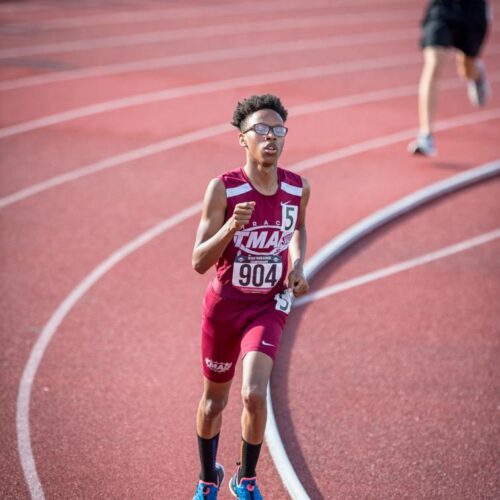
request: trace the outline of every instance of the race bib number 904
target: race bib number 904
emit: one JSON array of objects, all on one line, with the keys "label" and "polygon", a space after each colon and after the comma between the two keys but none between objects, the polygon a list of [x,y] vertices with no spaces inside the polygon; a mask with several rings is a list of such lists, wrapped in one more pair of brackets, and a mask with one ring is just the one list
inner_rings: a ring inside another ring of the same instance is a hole
[{"label": "race bib number 904", "polygon": [[282,277],[283,269],[283,263],[280,256],[272,255],[259,256],[247,255],[238,255],[235,260],[233,266],[232,285],[242,291],[252,293],[265,293],[275,286]]}]

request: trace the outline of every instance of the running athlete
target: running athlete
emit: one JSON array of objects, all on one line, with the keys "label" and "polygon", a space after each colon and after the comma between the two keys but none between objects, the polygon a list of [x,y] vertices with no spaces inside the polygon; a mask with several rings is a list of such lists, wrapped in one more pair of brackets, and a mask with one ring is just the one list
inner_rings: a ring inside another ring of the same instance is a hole
[{"label": "running athlete", "polygon": [[[230,492],[239,499],[262,499],[256,481],[256,467],[263,439],[267,415],[266,390],[284,326],[292,303],[292,297],[305,294],[309,287],[303,271],[306,243],[305,215],[310,192],[308,182],[299,175],[277,167],[288,129],[284,125],[288,112],[277,97],[267,94],[250,97],[237,104],[232,123],[239,131],[239,143],[246,151],[246,164],[242,167],[225,173],[210,182],[207,189],[193,253],[193,267],[202,274],[215,265],[217,275],[209,285],[204,298],[202,326],[202,356],[204,388],[198,409],[196,425],[201,468],[198,486],[194,499],[215,499],[223,480],[224,468],[215,461],[223,411],[227,403],[236,363],[241,351],[243,368],[242,397],[243,404],[241,442],[239,466],[229,483]],[[287,267],[290,258],[291,270]]]},{"label": "running athlete", "polygon": [[416,139],[409,144],[408,151],[412,154],[419,154],[427,156],[435,156],[436,150],[432,133],[432,122],[435,112],[437,103],[438,81],[446,56],[446,50],[452,47],[458,49],[456,60],[459,75],[468,80],[468,91],[469,99],[474,106],[484,106],[488,98],[489,90],[484,65],[479,56],[486,35],[489,15],[485,0],[432,0],[429,4],[422,24],[423,32],[421,43],[423,49],[424,63],[419,86],[419,134]]}]

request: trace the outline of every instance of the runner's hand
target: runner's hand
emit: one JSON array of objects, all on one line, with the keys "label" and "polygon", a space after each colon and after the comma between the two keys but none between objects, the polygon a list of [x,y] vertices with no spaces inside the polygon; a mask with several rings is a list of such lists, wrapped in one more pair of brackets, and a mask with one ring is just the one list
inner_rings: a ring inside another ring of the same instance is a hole
[{"label": "runner's hand", "polygon": [[293,269],[288,276],[288,286],[292,291],[292,292],[295,297],[299,297],[306,294],[309,289],[309,285],[303,273],[302,269]]},{"label": "runner's hand", "polygon": [[254,209],[256,204],[254,201],[249,202],[240,203],[235,206],[234,210],[232,215],[231,228],[238,230],[242,229],[245,225],[249,223]]}]

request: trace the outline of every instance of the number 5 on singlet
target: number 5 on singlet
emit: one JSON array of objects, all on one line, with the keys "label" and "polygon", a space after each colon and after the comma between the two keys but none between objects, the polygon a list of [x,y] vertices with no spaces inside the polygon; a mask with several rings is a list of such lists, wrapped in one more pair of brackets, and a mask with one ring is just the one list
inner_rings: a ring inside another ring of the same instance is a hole
[{"label": "number 5 on singlet", "polygon": [[265,293],[276,285],[282,276],[283,270],[283,265],[281,257],[276,255],[265,255],[261,256],[243,255],[238,255],[235,260],[233,266],[232,285],[242,291],[252,293]]}]

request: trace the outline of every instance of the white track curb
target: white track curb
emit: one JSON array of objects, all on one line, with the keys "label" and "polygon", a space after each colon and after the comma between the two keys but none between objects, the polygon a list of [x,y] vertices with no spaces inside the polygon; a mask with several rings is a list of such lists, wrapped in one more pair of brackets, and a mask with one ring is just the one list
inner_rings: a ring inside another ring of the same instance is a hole
[{"label": "white track curb", "polygon": [[[465,187],[500,174],[500,159],[438,182],[400,199],[357,223],[333,239],[316,253],[305,265],[305,273],[310,280],[327,264],[335,257],[373,231],[393,220],[431,201]],[[265,439],[276,468],[285,486],[293,500],[311,500],[297,476],[289,459],[280,436],[273,410],[271,393],[269,384],[267,392],[268,416],[265,434]]]}]

